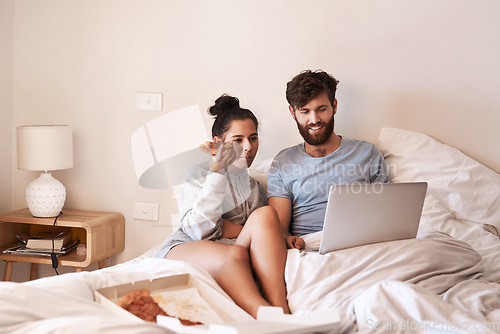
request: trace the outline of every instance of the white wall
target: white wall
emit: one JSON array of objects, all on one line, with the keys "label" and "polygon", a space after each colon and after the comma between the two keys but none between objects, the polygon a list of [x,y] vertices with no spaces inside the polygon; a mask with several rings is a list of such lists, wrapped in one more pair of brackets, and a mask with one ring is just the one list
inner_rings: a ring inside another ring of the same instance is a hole
[{"label": "white wall", "polygon": [[[244,106],[253,110],[262,123],[260,159],[271,157],[282,148],[297,143],[300,139],[288,113],[284,92],[286,82],[303,69],[323,69],[334,74],[340,80],[336,129],[340,134],[376,142],[381,126],[393,126],[423,132],[458,148],[496,171],[500,171],[500,157],[495,145],[500,137],[495,127],[500,121],[498,88],[500,50],[496,34],[500,27],[500,2],[493,0],[468,1],[464,0],[297,1],[279,0],[264,1],[102,0],[15,0],[14,22],[13,109],[11,127],[0,125],[14,139],[16,125],[53,123],[70,124],[74,130],[75,168],[53,173],[66,185],[68,196],[66,208],[117,211],[126,216],[126,250],[112,259],[114,263],[128,260],[162,241],[170,232],[170,216],[177,209],[170,190],[150,190],[139,187],[135,176],[130,149],[130,137],[135,129],[163,113],[135,111],[135,92],[163,92],[165,113],[194,103],[205,109],[223,92],[237,95]],[[12,210],[24,207],[24,189],[37,173],[16,170],[15,151],[12,155]],[[133,201],[160,203],[160,224],[132,220]],[[0,151],[10,157],[10,146],[2,144]],[[189,120],[179,127],[189,128]],[[8,59],[1,64],[9,69]],[[10,79],[1,79],[3,86]],[[211,121],[205,117],[206,127]]]},{"label": "white wall", "polygon": [[2,47],[0,49],[0,212],[4,212],[11,208],[12,196],[11,178],[12,172],[11,162],[12,156],[12,148],[13,144],[12,139],[13,131],[12,127],[13,107],[12,101],[13,77],[13,39],[14,35],[13,31],[14,25],[13,21],[14,7],[14,1],[0,1],[0,44]]},{"label": "white wall", "polygon": [[[13,86],[13,65],[14,9],[14,0],[0,1],[0,100],[0,212],[5,212],[9,211],[12,205],[12,167],[13,129],[13,98],[12,94]],[[3,273],[5,266],[4,262],[0,261],[0,274]]]}]

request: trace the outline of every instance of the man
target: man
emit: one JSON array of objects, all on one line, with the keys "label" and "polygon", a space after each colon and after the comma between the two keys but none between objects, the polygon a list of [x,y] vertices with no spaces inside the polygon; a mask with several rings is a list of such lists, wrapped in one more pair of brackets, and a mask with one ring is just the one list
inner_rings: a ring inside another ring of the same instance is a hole
[{"label": "man", "polygon": [[287,85],[286,96],[289,106],[289,110],[305,142],[283,150],[274,158],[268,177],[268,191],[269,205],[275,208],[287,237],[287,247],[300,249],[306,246],[301,236],[322,230],[329,190],[333,184],[347,184],[385,182],[389,181],[387,167],[379,150],[371,143],[347,138],[336,134],[334,130],[334,116],[337,111],[336,89],[338,82],[334,77],[323,71],[314,72],[307,70],[294,77]]}]

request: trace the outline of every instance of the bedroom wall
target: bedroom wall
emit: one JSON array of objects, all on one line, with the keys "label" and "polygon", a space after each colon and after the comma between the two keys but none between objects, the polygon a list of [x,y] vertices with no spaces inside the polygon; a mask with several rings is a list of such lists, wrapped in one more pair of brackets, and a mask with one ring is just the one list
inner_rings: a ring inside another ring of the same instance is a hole
[{"label": "bedroom wall", "polygon": [[14,38],[13,27],[14,1],[0,1],[0,44],[2,47],[0,49],[0,141],[0,212],[4,212],[11,208],[12,194],[11,182],[12,168],[11,164],[12,156],[12,137],[13,131],[12,127],[13,107],[13,98],[12,94],[13,84],[13,36]]},{"label": "bedroom wall", "polygon": [[[13,143],[12,139],[13,129],[13,98],[12,94],[13,84],[13,65],[14,9],[14,0],[7,0],[5,1],[0,1],[0,44],[2,47],[0,49],[0,212],[5,212],[9,211],[12,205],[12,185],[11,181],[12,173],[12,153]],[[5,266],[4,262],[0,261],[0,273],[3,273]]]},{"label": "bedroom wall", "polygon": [[[72,125],[74,134],[74,168],[53,173],[67,188],[66,208],[115,211],[122,213],[126,219],[126,250],[112,259],[111,263],[122,262],[136,256],[162,241],[171,232],[170,215],[177,212],[171,189],[151,190],[140,187],[135,176],[130,147],[130,136],[141,125],[167,112],[197,103],[203,111],[222,93],[234,94],[240,98],[242,105],[253,110],[261,122],[261,150],[258,160],[271,157],[282,148],[300,142],[300,137],[288,113],[284,92],[286,82],[303,69],[323,69],[334,74],[340,80],[336,129],[341,134],[375,142],[382,126],[392,126],[426,133],[461,150],[496,171],[500,171],[500,156],[496,147],[499,137],[496,125],[500,123],[498,87],[496,83],[500,70],[496,65],[500,52],[495,33],[500,30],[500,3],[495,0],[469,1],[465,0],[419,1],[401,0],[363,1],[298,1],[276,0],[272,1],[92,0],[85,1],[49,0],[15,0],[14,22],[13,109],[11,127],[5,127],[14,142],[16,125],[57,123]],[[14,151],[12,157],[12,210],[24,207],[24,189],[37,173],[16,170]],[[162,112],[135,111],[136,92],[162,92],[164,99]],[[160,203],[160,222],[146,222],[132,219],[132,202]],[[175,137],[189,136],[189,120],[185,120]],[[40,268],[42,275],[53,274],[49,268]],[[203,116],[206,127],[210,127],[210,118]],[[2,143],[1,153],[10,151]],[[8,61],[1,63],[9,69]]]}]

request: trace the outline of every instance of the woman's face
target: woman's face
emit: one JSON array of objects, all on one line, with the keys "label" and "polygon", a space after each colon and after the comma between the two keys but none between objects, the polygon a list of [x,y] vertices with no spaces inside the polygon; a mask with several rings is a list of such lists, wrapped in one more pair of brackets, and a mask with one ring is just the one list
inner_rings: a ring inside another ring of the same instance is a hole
[{"label": "woman's face", "polygon": [[254,123],[251,119],[246,119],[242,120],[235,120],[231,121],[229,128],[225,133],[223,138],[214,137],[215,141],[232,142],[234,147],[235,147],[238,158],[233,163],[234,166],[240,168],[245,168],[250,167],[258,151],[259,141],[256,127]]}]

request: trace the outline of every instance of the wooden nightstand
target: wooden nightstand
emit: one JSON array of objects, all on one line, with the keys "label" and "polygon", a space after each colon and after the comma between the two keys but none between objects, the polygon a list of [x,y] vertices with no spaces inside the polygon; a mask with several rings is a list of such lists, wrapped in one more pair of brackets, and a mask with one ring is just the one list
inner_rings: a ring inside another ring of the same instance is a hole
[{"label": "wooden nightstand", "polygon": [[[105,267],[105,259],[120,252],[124,249],[124,218],[120,213],[76,210],[63,210],[63,214],[58,219],[56,223],[56,230],[70,230],[73,239],[78,238],[82,244],[86,244],[86,254],[78,256],[75,250],[67,254],[58,257],[59,265],[75,267],[77,272],[95,262],[99,262],[99,268]],[[7,254],[2,254],[3,250],[15,245],[17,241],[16,234],[25,233],[32,235],[39,232],[51,232],[55,218],[34,218],[27,208],[0,215],[0,260],[6,261],[4,281],[11,281],[13,262],[26,262],[31,263],[30,279],[37,278],[39,263],[46,264],[52,264],[51,258],[44,256]]]}]

